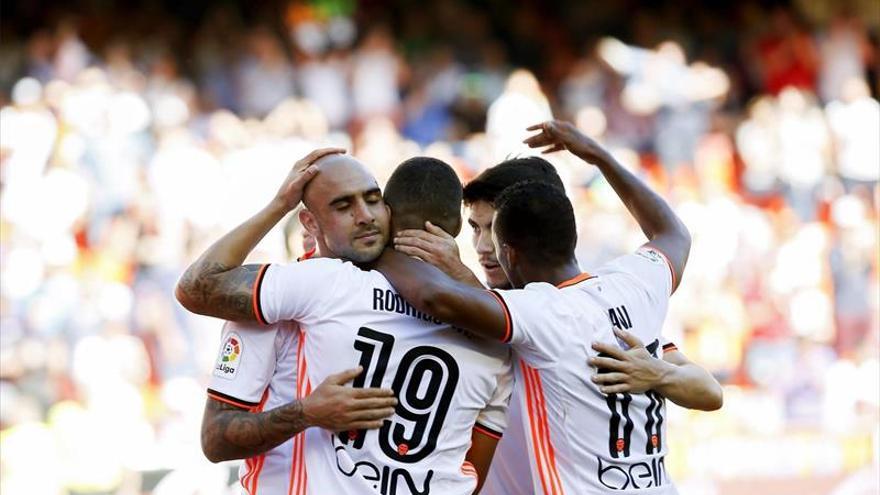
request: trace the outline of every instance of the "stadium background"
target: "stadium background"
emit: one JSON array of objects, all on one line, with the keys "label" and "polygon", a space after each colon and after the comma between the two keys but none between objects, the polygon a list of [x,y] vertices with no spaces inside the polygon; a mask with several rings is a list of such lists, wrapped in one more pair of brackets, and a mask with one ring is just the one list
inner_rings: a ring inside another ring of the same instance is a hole
[{"label": "stadium background", "polygon": [[[464,180],[499,160],[520,153],[524,127],[554,116],[574,120],[668,197],[694,234],[693,252],[682,286],[673,299],[665,332],[692,359],[711,370],[725,386],[725,406],[719,413],[694,413],[670,406],[668,467],[684,495],[878,494],[880,367],[878,344],[878,176],[880,172],[880,2],[827,0],[708,2],[620,2],[384,1],[204,2],[77,0],[65,2],[2,2],[0,21],[0,310],[0,494],[230,494],[230,464],[210,465],[199,452],[198,433],[206,378],[218,349],[219,322],[186,314],[171,297],[173,285],[186,264],[215,237],[261,207],[295,160],[319,144],[343,145],[371,166],[381,181],[400,160],[419,153],[452,162]],[[586,269],[639,244],[640,233],[605,182],[588,167],[561,154],[552,158],[565,179],[579,216],[581,262]],[[296,224],[272,232],[252,259],[284,261],[301,251]],[[464,258],[477,269],[467,230],[458,238]]]}]

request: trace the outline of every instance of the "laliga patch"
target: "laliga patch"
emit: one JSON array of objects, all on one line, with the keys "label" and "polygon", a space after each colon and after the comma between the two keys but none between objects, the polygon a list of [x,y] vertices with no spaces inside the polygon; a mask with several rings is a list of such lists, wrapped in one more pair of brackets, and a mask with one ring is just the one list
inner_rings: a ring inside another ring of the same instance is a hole
[{"label": "laliga patch", "polygon": [[656,250],[651,248],[637,250],[636,254],[654,263],[659,264],[665,264],[664,256]]},{"label": "laliga patch", "polygon": [[215,377],[231,380],[235,378],[240,364],[242,351],[242,339],[235,333],[230,333],[220,351],[213,373]]}]

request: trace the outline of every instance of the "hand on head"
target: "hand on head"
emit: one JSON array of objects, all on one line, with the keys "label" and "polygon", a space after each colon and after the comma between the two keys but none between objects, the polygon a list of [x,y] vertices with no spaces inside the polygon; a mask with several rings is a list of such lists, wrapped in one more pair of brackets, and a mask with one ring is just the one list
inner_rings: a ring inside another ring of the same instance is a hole
[{"label": "hand on head", "polygon": [[291,211],[297,207],[302,199],[304,187],[319,173],[319,168],[316,162],[321,159],[329,155],[338,154],[343,154],[347,150],[340,148],[322,148],[313,151],[300,160],[295,163],[291,171],[282,184],[276,196],[276,201],[279,201],[287,209]]}]

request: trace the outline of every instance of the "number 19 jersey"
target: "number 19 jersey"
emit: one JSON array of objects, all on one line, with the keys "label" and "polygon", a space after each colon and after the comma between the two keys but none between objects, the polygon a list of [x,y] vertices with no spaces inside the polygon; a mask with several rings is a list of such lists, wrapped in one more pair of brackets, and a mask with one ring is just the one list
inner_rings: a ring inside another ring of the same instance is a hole
[{"label": "number 19 jersey", "polygon": [[512,378],[509,349],[502,344],[478,339],[416,310],[400,297],[379,272],[361,270],[350,263],[326,258],[287,265],[270,265],[262,270],[254,290],[255,313],[266,323],[292,319],[300,325],[304,359],[301,395],[330,375],[361,365],[365,371],[353,382],[356,387],[392,387],[399,401],[394,414],[380,429],[335,434],[316,428],[308,429],[292,462],[305,460],[305,469],[294,472],[288,493],[360,495],[471,494],[477,485],[476,471],[465,459],[474,429],[499,438],[506,425],[506,412]]}]

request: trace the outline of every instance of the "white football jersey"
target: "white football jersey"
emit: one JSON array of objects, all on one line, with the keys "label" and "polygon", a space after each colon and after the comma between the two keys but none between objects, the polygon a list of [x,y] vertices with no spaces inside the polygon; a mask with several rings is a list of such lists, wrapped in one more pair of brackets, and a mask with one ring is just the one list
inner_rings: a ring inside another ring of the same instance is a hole
[{"label": "white football jersey", "polygon": [[[254,412],[269,410],[288,403],[304,395],[297,391],[297,377],[303,374],[301,368],[304,364],[298,326],[291,322],[280,322],[268,327],[257,323],[224,322],[220,349],[209,383],[208,394],[211,398]],[[294,452],[304,435],[300,434],[265,453],[245,460],[238,471],[243,495],[287,493],[293,469],[304,470],[304,465],[293,463]]]},{"label": "white football jersey", "polygon": [[297,321],[302,331],[306,392],[331,375],[361,364],[365,372],[353,382],[355,387],[386,387],[394,389],[399,402],[395,414],[378,430],[334,434],[314,427],[306,432],[304,445],[291,462],[305,459],[305,472],[294,472],[290,493],[360,495],[471,494],[477,485],[476,471],[465,459],[474,429],[499,437],[506,425],[506,410],[511,387],[510,350],[504,345],[474,337],[418,311],[401,298],[379,272],[361,270],[350,263],[332,259],[318,259],[290,265],[270,265],[262,270],[255,287],[255,313],[266,323],[287,320]]},{"label": "white football jersey", "polygon": [[[638,336],[655,356],[661,357],[660,332],[673,282],[671,269],[663,255],[655,249],[643,247],[635,253],[621,257],[603,266],[592,276],[585,274],[557,287],[544,283],[529,284],[523,290],[497,291],[509,313],[509,339],[515,351],[516,377],[510,417],[520,416],[519,424],[512,422],[500,444],[483,492],[490,495],[547,494],[677,494],[666,470],[665,401],[656,392],[603,395],[589,377],[594,372],[587,364],[588,358],[597,355],[590,345],[594,341],[617,342],[611,326],[618,326]],[[524,451],[528,452],[529,469],[525,470],[521,458]],[[675,345],[667,344],[662,347],[668,351]]]}]

